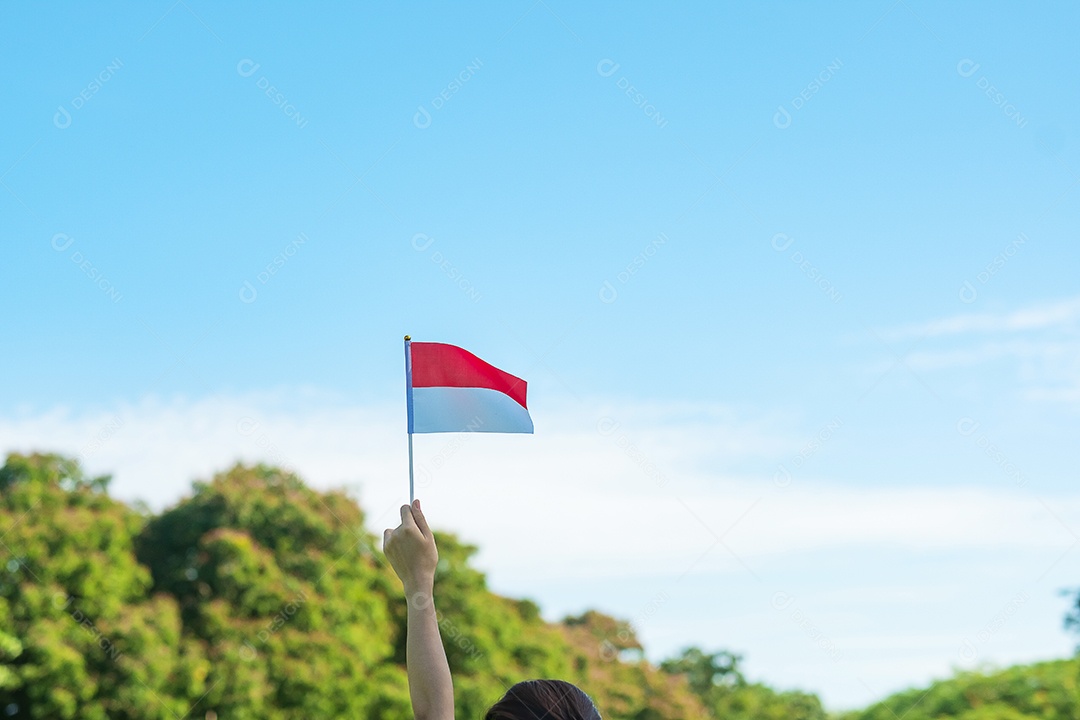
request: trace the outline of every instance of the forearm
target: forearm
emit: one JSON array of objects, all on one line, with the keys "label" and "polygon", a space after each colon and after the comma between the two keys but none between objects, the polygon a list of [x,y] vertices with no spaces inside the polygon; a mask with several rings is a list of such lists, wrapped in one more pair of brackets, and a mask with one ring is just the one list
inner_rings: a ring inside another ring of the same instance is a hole
[{"label": "forearm", "polygon": [[408,611],[406,658],[411,701],[416,720],[454,720],[454,702],[452,680],[440,634],[431,586],[427,586],[419,590],[406,588]]}]

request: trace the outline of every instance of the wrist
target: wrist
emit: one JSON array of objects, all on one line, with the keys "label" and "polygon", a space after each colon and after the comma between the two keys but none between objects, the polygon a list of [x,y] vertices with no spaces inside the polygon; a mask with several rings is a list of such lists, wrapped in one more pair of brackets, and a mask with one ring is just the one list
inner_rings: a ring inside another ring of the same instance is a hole
[{"label": "wrist", "polygon": [[425,596],[430,599],[433,594],[434,577],[431,577],[411,579],[403,582],[404,590],[406,597],[410,599],[415,595]]}]

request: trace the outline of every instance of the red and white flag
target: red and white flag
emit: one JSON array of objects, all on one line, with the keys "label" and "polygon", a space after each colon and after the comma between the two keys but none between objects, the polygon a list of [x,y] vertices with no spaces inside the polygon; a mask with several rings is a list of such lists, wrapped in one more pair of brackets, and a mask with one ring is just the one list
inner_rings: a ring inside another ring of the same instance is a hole
[{"label": "red and white flag", "polygon": [[526,405],[527,382],[499,369],[459,347],[442,343],[416,342],[405,339],[408,422],[408,433],[472,432],[533,433],[533,424]]}]

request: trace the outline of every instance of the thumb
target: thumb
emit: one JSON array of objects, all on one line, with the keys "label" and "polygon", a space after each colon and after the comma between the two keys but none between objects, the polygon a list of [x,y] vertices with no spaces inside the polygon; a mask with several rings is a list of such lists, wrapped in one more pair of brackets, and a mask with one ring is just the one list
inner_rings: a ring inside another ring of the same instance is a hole
[{"label": "thumb", "polygon": [[429,538],[432,536],[429,526],[421,509],[419,500],[416,500],[412,508],[412,514],[417,525],[424,537]]},{"label": "thumb", "polygon": [[388,543],[389,544],[392,531],[391,529],[385,529],[383,536],[383,549],[385,554]]}]

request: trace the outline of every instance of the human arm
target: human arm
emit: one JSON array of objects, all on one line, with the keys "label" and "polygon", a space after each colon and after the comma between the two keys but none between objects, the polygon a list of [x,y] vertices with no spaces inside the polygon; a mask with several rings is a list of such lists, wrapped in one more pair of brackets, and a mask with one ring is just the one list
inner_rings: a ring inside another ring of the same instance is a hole
[{"label": "human arm", "polygon": [[434,576],[438,555],[433,536],[420,507],[419,500],[412,505],[401,506],[401,523],[396,529],[384,531],[384,552],[403,584],[408,610],[406,652],[406,659],[411,702],[416,720],[454,720],[454,702],[452,680],[440,634],[433,596]]}]

